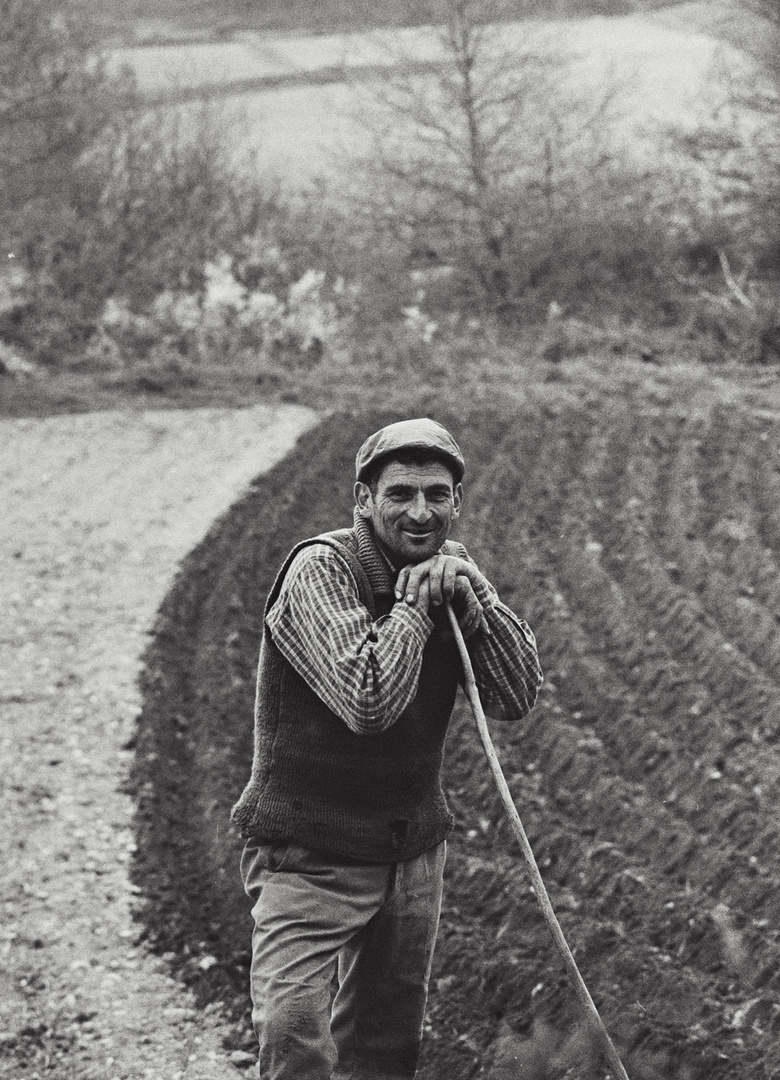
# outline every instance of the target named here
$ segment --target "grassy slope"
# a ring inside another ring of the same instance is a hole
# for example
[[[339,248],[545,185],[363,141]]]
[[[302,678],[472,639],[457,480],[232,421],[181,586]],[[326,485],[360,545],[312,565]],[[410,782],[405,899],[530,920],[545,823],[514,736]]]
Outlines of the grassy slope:
[[[628,1057],[633,1078],[760,1080],[776,1075],[780,990],[780,854],[774,828],[780,801],[777,742],[780,729],[780,529],[773,459],[780,451],[778,414],[731,403],[723,387],[708,390],[703,383],[687,397],[658,384],[611,394],[563,385],[536,394],[532,405],[438,413],[461,437],[470,465],[465,540],[507,600],[528,616],[537,631],[549,682],[529,723],[496,731],[500,753],[556,905],[593,995]],[[354,446],[384,415],[334,417],[233,509],[188,560],[164,607],[150,652],[135,778],[140,796],[138,881],[150,892],[149,928],[163,950],[173,947],[205,995],[227,995],[239,1015],[245,1005],[248,914],[236,875],[237,843],[226,830],[226,812],[246,778],[250,747],[249,721],[262,599],[283,555],[297,538],[349,520],[349,479]],[[547,942],[466,713],[457,712],[448,746],[448,792],[456,817],[423,1076],[428,1080],[475,1076],[503,1018],[518,1030],[539,1014],[561,1029],[571,1020],[571,1000]],[[205,949],[221,961],[204,974],[196,963]],[[192,911],[181,905],[182,894],[198,896]]]
[[[381,26],[414,25],[434,21],[437,2],[428,4],[415,0],[389,0],[381,5],[363,0],[213,0],[188,3],[183,0],[131,0],[127,4],[115,0],[71,0],[102,36],[129,40],[157,35],[172,37],[217,37],[245,30],[265,32],[309,34],[363,30]],[[544,3],[530,3],[526,0],[499,0],[507,18],[520,18],[529,13],[533,16],[573,17],[596,14],[629,14],[638,10],[652,10],[669,5],[662,0],[641,0],[638,4],[629,0],[548,0]]]

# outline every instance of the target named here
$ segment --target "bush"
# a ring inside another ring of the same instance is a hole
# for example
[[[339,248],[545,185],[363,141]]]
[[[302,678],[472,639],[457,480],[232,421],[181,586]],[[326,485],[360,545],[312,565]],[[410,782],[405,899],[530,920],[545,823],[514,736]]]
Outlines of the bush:
[[[261,288],[250,289],[242,281],[232,258],[224,255],[203,267],[203,287],[197,291],[163,289],[143,313],[134,311],[126,299],[108,298],[88,352],[91,358],[131,366],[139,359],[170,357],[194,366],[216,360],[225,365],[242,363],[248,372],[260,372],[283,353],[289,366],[307,367],[316,363],[326,351],[338,353],[348,324],[348,291],[337,282],[335,288],[329,288],[324,271],[307,270],[300,279],[291,283],[281,296]],[[243,262],[242,268],[253,279],[252,267]]]
[[[79,159],[128,90],[127,78],[111,76],[94,52],[66,0],[0,0],[0,85],[3,99],[0,108],[0,217],[11,218],[18,209],[36,199],[57,198],[71,185]]]
[[[53,361],[81,348],[103,311],[107,298],[117,295],[134,310],[143,311],[163,290],[197,290],[204,285],[204,268],[226,250],[237,248],[266,218],[281,212],[278,193],[263,186],[251,169],[237,165],[216,111],[205,108],[165,116],[136,109],[124,111],[107,124],[74,169],[74,186],[55,197],[30,203],[18,216],[14,227],[16,251],[28,273],[29,310],[16,334],[43,359]]]
[[[703,361],[721,363],[725,361],[763,365],[780,363],[780,305],[775,288],[765,283],[744,289],[732,280],[731,283],[716,282],[709,288],[699,287],[697,294],[688,303],[687,335],[695,340],[699,356]]]

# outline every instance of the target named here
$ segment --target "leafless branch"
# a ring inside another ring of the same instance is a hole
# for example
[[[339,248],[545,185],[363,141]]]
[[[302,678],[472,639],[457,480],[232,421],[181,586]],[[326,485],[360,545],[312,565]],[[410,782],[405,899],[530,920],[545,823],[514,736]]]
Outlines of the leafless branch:
[[[727,256],[722,249],[718,249],[718,258],[726,284],[732,297],[740,304],[746,308],[753,309],[755,305],[753,301],[744,289],[750,267],[746,267],[739,277],[735,277],[731,269]]]

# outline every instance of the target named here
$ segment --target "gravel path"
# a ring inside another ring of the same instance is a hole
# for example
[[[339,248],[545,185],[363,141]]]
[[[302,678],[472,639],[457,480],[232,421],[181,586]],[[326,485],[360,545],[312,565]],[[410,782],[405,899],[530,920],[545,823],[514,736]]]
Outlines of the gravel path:
[[[0,816],[4,824],[0,844],[0,1077],[94,1080],[221,1080],[239,1075],[220,1044],[220,1016],[196,1013],[190,996],[138,942],[139,925],[132,921],[133,891],[126,872],[133,848],[131,799],[121,791],[131,755],[127,748],[139,704],[135,682],[148,628],[180,560],[252,477],[275,464],[317,417],[304,407],[260,407],[243,410],[112,412],[0,422],[0,716]]]

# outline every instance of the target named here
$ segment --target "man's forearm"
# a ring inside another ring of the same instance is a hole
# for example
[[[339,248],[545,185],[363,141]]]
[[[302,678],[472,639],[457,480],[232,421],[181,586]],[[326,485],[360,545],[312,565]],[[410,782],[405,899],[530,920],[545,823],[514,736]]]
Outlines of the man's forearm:
[[[331,709],[357,734],[379,733],[391,727],[412,701],[417,691],[424,648],[433,626],[426,614],[397,602],[390,614],[374,623],[354,654],[330,652],[327,674],[331,701],[324,699]]]
[[[468,647],[474,665],[475,679],[487,713],[496,718],[515,720],[524,716],[533,708],[543,679],[534,636],[527,623],[501,602],[492,586],[483,578],[483,583],[474,589],[483,608],[484,627],[468,639]]]
[[[277,647],[325,704],[357,734],[382,732],[392,725],[411,702],[417,689],[424,648],[434,623],[418,607],[396,602],[389,614],[374,622],[366,608],[360,603],[349,575],[330,551],[309,548],[304,559],[291,568],[289,585],[279,606],[270,611],[267,624]]]

